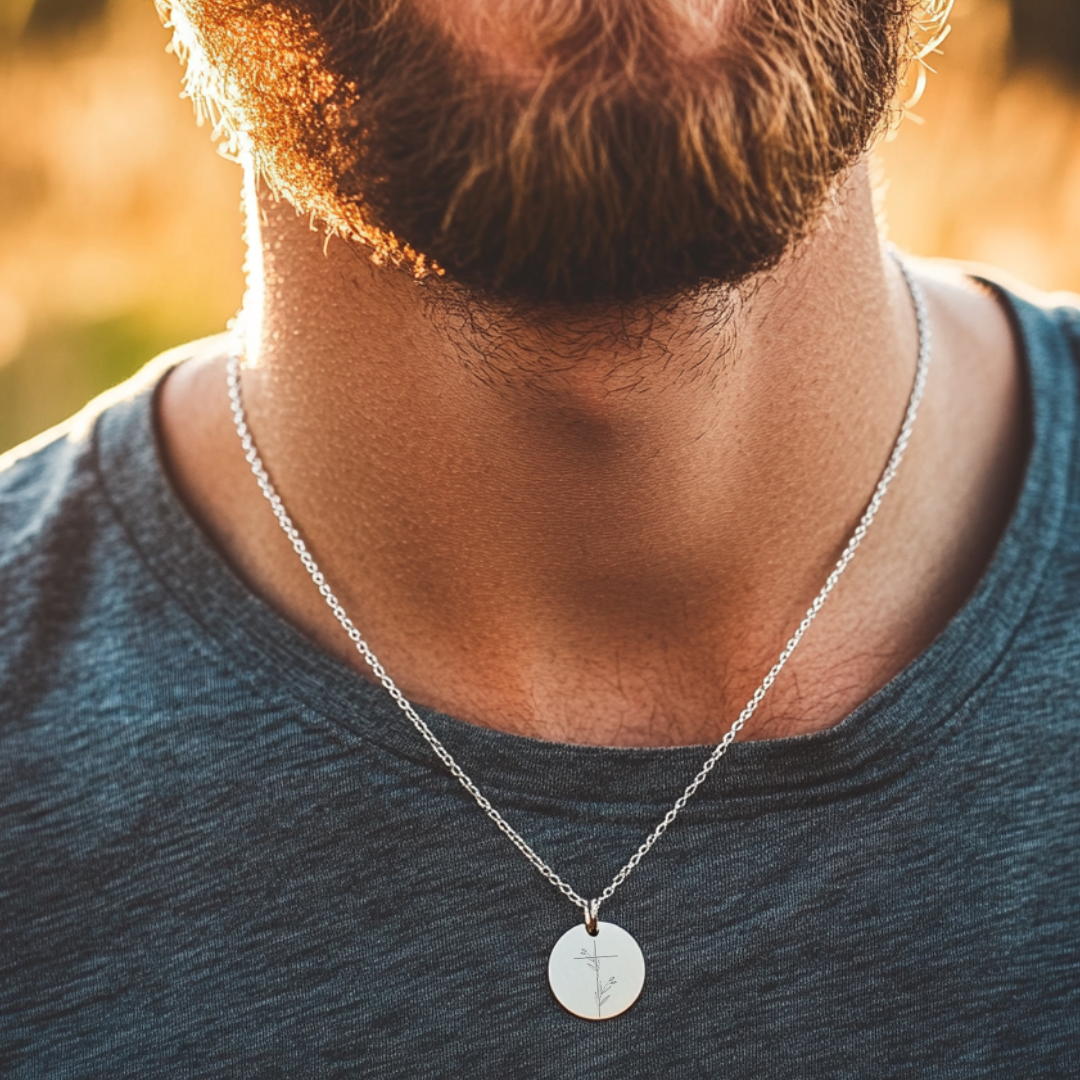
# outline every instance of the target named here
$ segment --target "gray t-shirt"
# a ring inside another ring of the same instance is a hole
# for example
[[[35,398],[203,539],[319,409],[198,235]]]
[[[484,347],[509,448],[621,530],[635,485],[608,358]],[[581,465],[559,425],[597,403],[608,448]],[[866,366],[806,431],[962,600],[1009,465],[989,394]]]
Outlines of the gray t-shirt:
[[[497,1077],[595,1078],[1080,1077],[1080,481],[1076,466],[1080,311],[1023,302],[1010,297],[1026,352],[1034,429],[1033,449],[1015,515],[978,590],[925,653],[836,728],[810,737],[736,744],[675,825],[603,911],[640,941],[648,968],[642,998],[621,1018],[594,1023],[563,1012],[546,985],[548,952],[580,916],[493,827],[384,695],[287,625],[239,582],[176,500],[156,451],[151,391],[171,356],[61,430],[6,459],[0,472],[0,1074],[4,1077]],[[594,749],[523,739],[425,712],[434,730],[516,828],[586,896],[601,890],[701,765],[704,749]]]

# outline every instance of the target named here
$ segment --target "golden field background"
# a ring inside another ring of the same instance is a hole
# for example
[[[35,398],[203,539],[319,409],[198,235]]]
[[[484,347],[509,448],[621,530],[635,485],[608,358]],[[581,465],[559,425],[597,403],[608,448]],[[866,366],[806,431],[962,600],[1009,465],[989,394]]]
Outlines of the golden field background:
[[[170,345],[219,330],[238,307],[243,289],[239,169],[218,155],[180,94],[180,70],[149,0],[0,0],[0,451],[54,423]],[[905,120],[896,138],[878,150],[890,236],[907,251],[991,263],[1040,288],[1080,290],[1080,4],[1077,0],[1015,0],[1015,14],[1007,0],[957,0],[951,36],[932,63],[936,70],[916,111],[922,123]]]

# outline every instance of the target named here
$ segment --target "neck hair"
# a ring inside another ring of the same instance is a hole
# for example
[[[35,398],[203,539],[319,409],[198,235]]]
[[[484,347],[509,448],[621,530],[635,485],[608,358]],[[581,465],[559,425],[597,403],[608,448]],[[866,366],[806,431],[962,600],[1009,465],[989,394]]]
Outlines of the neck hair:
[[[585,372],[610,394],[637,394],[671,383],[715,382],[734,346],[732,325],[757,283],[745,281],[740,287],[718,284],[629,301],[596,301],[574,304],[557,301],[536,302],[498,298],[441,279],[422,285],[422,306],[426,319],[446,338],[458,363],[476,379],[493,388],[557,392]]]

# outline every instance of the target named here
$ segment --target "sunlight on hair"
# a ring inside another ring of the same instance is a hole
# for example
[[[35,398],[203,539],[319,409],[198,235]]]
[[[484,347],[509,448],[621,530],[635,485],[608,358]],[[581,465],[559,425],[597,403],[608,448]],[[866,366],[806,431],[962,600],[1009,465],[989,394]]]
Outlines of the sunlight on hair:
[[[910,19],[910,33],[902,63],[898,101],[898,120],[891,126],[887,138],[894,139],[903,118],[922,124],[922,118],[913,111],[925,93],[929,74],[935,73],[927,58],[941,52],[941,47],[953,29],[949,21],[956,0],[921,0],[912,11]]]
[[[171,343],[213,332],[234,312],[242,294],[238,173],[208,149],[206,137],[190,123],[190,106],[177,101],[177,70],[154,14],[142,0],[111,0],[103,24],[84,38],[12,45],[0,69],[1,182],[8,212],[0,219],[0,292],[5,293],[0,372],[0,450],[54,423]],[[1044,288],[1080,288],[1080,94],[1057,73],[1013,60],[1008,0],[938,0],[913,10],[918,30],[907,52],[940,70],[916,108],[926,124],[901,124],[898,137],[877,150],[888,186],[886,208],[891,239],[914,254],[979,259]],[[178,51],[187,50],[192,87],[213,81],[191,27],[174,0],[164,0]],[[227,152],[232,143],[226,119],[214,111],[214,94],[191,93]],[[892,110],[892,133],[902,119],[899,104],[918,83],[913,61]],[[951,24],[955,30],[940,50],[943,29]]]
[[[443,271],[387,230],[374,228],[357,205],[347,215],[325,195],[334,189],[333,153],[309,155],[300,174],[280,167],[282,154],[291,156],[302,135],[295,127],[295,117],[309,107],[321,104],[332,115],[341,83],[325,66],[326,45],[309,16],[292,12],[286,17],[270,3],[252,14],[244,24],[237,20],[237,4],[207,0],[182,3],[172,0],[155,0],[161,20],[173,33],[171,48],[184,66],[184,94],[192,100],[199,124],[208,123],[221,152],[268,186],[273,195],[308,214],[329,232],[364,245],[377,265],[407,266],[419,279]],[[271,90],[277,96],[275,140],[253,138],[252,97]],[[228,62],[213,53],[191,16],[201,12],[204,20],[216,18],[230,28]],[[236,77],[238,69],[250,76],[246,84]]]
[[[407,267],[419,278],[444,268],[463,286],[492,295],[532,300],[630,299],[712,284],[737,284],[772,266],[813,227],[838,179],[888,126],[902,60],[921,59],[937,37],[931,27],[948,9],[942,0],[929,0],[918,33],[910,26],[908,0],[865,0],[859,6],[835,0],[748,0],[736,5],[703,0],[535,0],[528,4],[460,0],[452,8],[506,29],[528,59],[508,76],[488,61],[489,47],[466,43],[431,0],[272,0],[253,6],[239,0],[162,0],[189,69],[188,91],[234,154],[245,137],[251,164],[272,191],[334,233],[365,245],[375,263]],[[688,46],[687,34],[704,19],[723,28]]]

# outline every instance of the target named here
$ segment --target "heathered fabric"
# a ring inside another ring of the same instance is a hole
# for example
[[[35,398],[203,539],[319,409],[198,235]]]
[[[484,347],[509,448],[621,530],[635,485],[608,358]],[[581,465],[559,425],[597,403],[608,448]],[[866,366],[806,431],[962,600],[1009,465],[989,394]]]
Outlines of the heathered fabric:
[[[381,692],[320,651],[241,586],[177,502],[156,455],[151,388],[174,355],[36,446],[10,456],[0,474],[0,1075],[6,1078],[131,1077],[542,1077],[547,1078],[1080,1077],[1080,485],[1076,470],[1079,312],[1012,299],[1028,359],[1036,439],[1016,513],[977,592],[925,654],[836,728],[812,737],[736,745],[678,822],[604,911],[639,940],[648,964],[644,996],[622,1018],[599,1024],[567,1015],[549,994],[545,975],[549,948],[579,916],[484,818]],[[644,750],[570,747],[509,736],[426,713],[434,729],[516,827],[585,894],[599,892],[697,769],[703,748]]]

